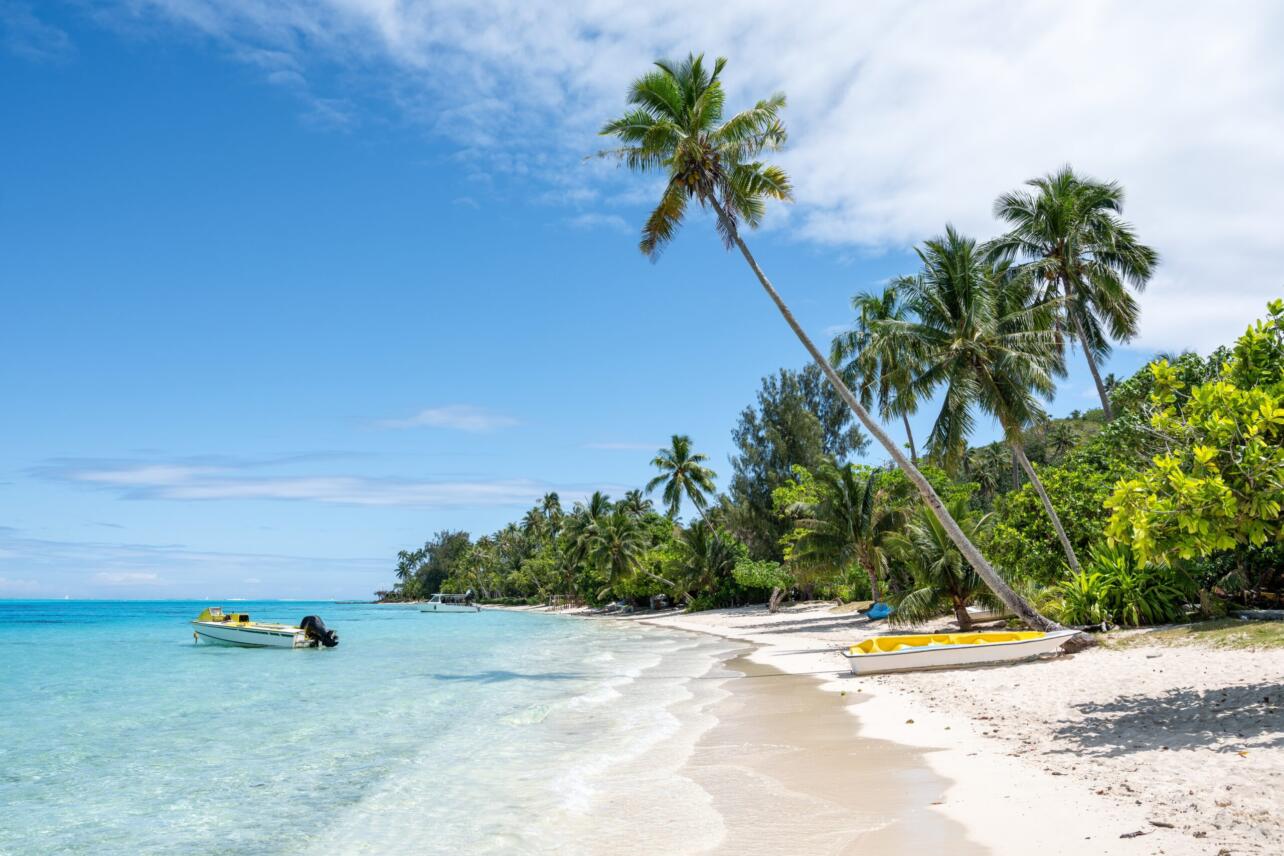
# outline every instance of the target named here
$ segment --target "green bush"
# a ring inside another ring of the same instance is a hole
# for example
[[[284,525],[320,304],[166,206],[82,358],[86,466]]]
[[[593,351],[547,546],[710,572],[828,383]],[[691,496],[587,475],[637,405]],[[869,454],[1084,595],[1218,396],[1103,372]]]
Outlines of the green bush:
[[[1056,598],[1053,610],[1062,624],[1085,625],[1107,622],[1125,626],[1138,626],[1177,622],[1185,617],[1187,604],[1194,595],[1194,584],[1184,573],[1171,567],[1137,566],[1130,551],[1108,547],[1094,550],[1083,572],[1055,585]]]

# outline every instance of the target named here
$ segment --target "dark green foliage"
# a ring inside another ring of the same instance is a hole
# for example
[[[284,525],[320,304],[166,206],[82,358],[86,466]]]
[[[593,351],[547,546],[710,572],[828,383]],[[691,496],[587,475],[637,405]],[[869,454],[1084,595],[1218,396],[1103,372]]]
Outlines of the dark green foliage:
[[[746,407],[731,434],[738,450],[732,461],[734,471],[724,512],[726,524],[747,545],[753,558],[779,561],[784,557],[779,542],[792,526],[773,511],[772,492],[791,478],[791,468],[796,465],[813,470],[829,459],[842,460],[855,453],[863,452],[869,442],[853,421],[850,411],[813,364],[800,371],[783,370],[763,379],[756,406]]]

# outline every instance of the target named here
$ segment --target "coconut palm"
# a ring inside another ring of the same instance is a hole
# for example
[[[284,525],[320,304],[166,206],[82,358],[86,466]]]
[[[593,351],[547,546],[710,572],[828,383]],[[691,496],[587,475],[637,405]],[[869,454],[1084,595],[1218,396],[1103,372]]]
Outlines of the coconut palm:
[[[735,540],[724,531],[713,526],[704,520],[699,520],[681,532],[677,542],[680,574],[678,580],[688,597],[691,591],[715,593],[721,584],[732,577],[736,563],[742,556]]]
[[[873,473],[862,472],[850,464],[840,467],[831,464],[820,468],[814,475],[820,498],[815,504],[798,506],[790,510],[803,533],[793,546],[793,559],[804,566],[825,567],[843,573],[857,566],[868,576],[873,600],[882,600],[878,581],[887,566],[881,547],[883,537],[901,526],[900,515],[881,506]]]
[[[1078,437],[1068,424],[1061,422],[1050,424],[1045,434],[1046,449],[1051,460],[1055,462],[1061,461],[1077,445]]]
[[[855,295],[850,303],[858,315],[854,326],[834,339],[831,348],[831,361],[840,366],[846,383],[856,386],[863,407],[869,409],[877,405],[880,418],[886,421],[896,417],[901,419],[905,430],[912,463],[918,464],[917,450],[908,417],[918,409],[910,380],[914,374],[907,355],[898,355],[895,359],[887,358],[871,347],[873,329],[878,322],[886,320],[904,320],[907,316],[906,304],[894,281],[877,294],[868,293]]]
[[[1060,350],[1056,346],[1055,318],[1059,301],[1038,295],[1028,278],[1016,275],[1006,263],[988,263],[974,241],[948,226],[945,235],[930,240],[917,250],[923,270],[905,285],[915,320],[879,322],[876,346],[889,355],[908,350],[919,362],[921,370],[913,382],[916,393],[926,398],[944,386],[943,404],[929,435],[929,446],[948,466],[958,467],[975,423],[975,408],[998,419],[1007,445],[1038,494],[1060,540],[1072,570],[1079,572],[1079,563],[1060,520],[1024,449],[1023,430],[1047,419],[1037,398],[1050,398],[1055,391],[1054,377],[1064,373]]]
[[[620,502],[618,506],[635,518],[640,518],[651,512],[654,507],[652,501],[646,498],[641,491],[636,489],[628,491]]]
[[[648,493],[663,485],[662,497],[670,517],[676,517],[683,498],[687,498],[702,516],[707,505],[707,495],[716,491],[714,480],[716,473],[704,465],[709,456],[692,452],[692,442],[689,436],[674,434],[671,439],[671,447],[659,450],[651,463],[662,473],[649,481],[646,487]]]
[[[952,609],[961,629],[969,630],[973,623],[966,607],[974,600],[989,593],[983,582],[957,549],[936,517],[921,506],[902,531],[889,533],[884,540],[884,549],[908,568],[912,582],[910,590],[894,599],[895,609],[892,620],[898,623],[920,623]],[[993,514],[980,514],[969,509],[966,499],[957,499],[950,503],[951,513],[971,539],[979,537],[990,523]]]
[[[589,533],[587,544],[587,556],[606,577],[606,585],[598,591],[597,596],[601,600],[620,582],[638,570],[647,545],[645,533],[637,520],[624,509],[617,506],[611,513],[598,520]]]
[[[635,80],[629,92],[630,111],[605,125],[600,133],[618,138],[624,145],[603,155],[616,157],[634,171],[662,174],[665,184],[661,199],[643,227],[640,250],[654,260],[677,232],[690,202],[713,211],[716,229],[727,248],[737,248],[771,300],[805,349],[864,426],[906,474],[968,560],[1005,603],[1025,621],[1043,630],[1058,627],[1008,586],[952,518],[929,482],[866,410],[808,336],[758,264],[741,235],[741,225],[753,228],[761,223],[768,200],[789,201],[793,195],[785,171],[758,159],[763,153],[781,148],[788,137],[779,115],[787,100],[779,93],[723,120],[725,95],[719,78],[727,60],[718,57],[710,71],[702,56],[692,54],[683,63],[656,62],[656,69]]]
[[[1097,364],[1111,352],[1111,340],[1128,341],[1137,333],[1138,305],[1126,287],[1143,290],[1158,264],[1158,253],[1138,240],[1133,229],[1118,216],[1122,210],[1125,193],[1120,185],[1077,176],[1068,165],[1055,173],[1026,182],[1036,191],[1017,191],[1000,196],[994,204],[994,214],[1013,228],[987,247],[994,259],[1022,260],[1048,296],[1062,297],[1059,327],[1077,340],[1084,353],[1108,422],[1114,417],[1108,391]]]

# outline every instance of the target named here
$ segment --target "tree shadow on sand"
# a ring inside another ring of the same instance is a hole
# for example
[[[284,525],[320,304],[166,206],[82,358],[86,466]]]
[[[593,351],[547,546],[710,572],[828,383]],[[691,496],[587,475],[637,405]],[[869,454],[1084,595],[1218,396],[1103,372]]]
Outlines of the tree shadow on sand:
[[[1084,719],[1062,720],[1056,728],[1057,747],[1050,754],[1070,753],[1087,756],[1121,756],[1140,751],[1167,749],[1172,750],[1212,748],[1216,751],[1230,752],[1248,748],[1261,749],[1284,746],[1284,684],[1264,682],[1199,691],[1188,688],[1174,688],[1162,694],[1124,696],[1105,703],[1085,703],[1074,706]],[[1228,745],[1214,746],[1222,740],[1230,740]]]

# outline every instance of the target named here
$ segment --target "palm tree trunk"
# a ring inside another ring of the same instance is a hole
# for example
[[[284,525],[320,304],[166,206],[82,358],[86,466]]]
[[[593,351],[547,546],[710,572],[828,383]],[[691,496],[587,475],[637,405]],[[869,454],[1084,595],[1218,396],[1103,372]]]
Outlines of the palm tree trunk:
[[[958,598],[952,598],[953,602],[953,607],[960,630],[967,631],[972,629],[972,619],[966,607],[965,602]]]
[[[918,462],[917,453],[911,428],[907,414],[902,414],[902,418],[907,437],[910,453],[912,463],[916,466]]]
[[[1082,347],[1092,377],[1100,398],[1106,422],[1113,421],[1113,412],[1109,397],[1098,369],[1095,357],[1090,350],[1081,321],[1076,314],[1073,319],[1079,341]]]
[[[876,603],[880,602],[881,598],[876,574],[872,567],[864,561],[859,562],[859,563],[868,576],[871,587],[871,594],[872,600]]]
[[[892,439],[861,405],[854,395],[807,335],[759,266],[738,232],[736,226],[716,199],[709,199],[723,225],[725,233],[731,236],[748,264],[790,328],[828,379],[862,424],[883,447],[916,487],[924,501],[943,526],[952,541],[996,596],[1024,622],[1040,630],[1062,629],[1060,625],[1040,614],[1029,602],[1013,591],[963,532],[931,485],[914,464],[906,458]]]
[[[1041,481],[1038,477],[1027,457],[1022,444],[1019,440],[1009,439],[1009,443],[1016,458],[1024,471],[1039,497],[1046,513],[1055,529],[1072,570],[1077,574],[1081,572],[1081,568],[1071,543]]]

